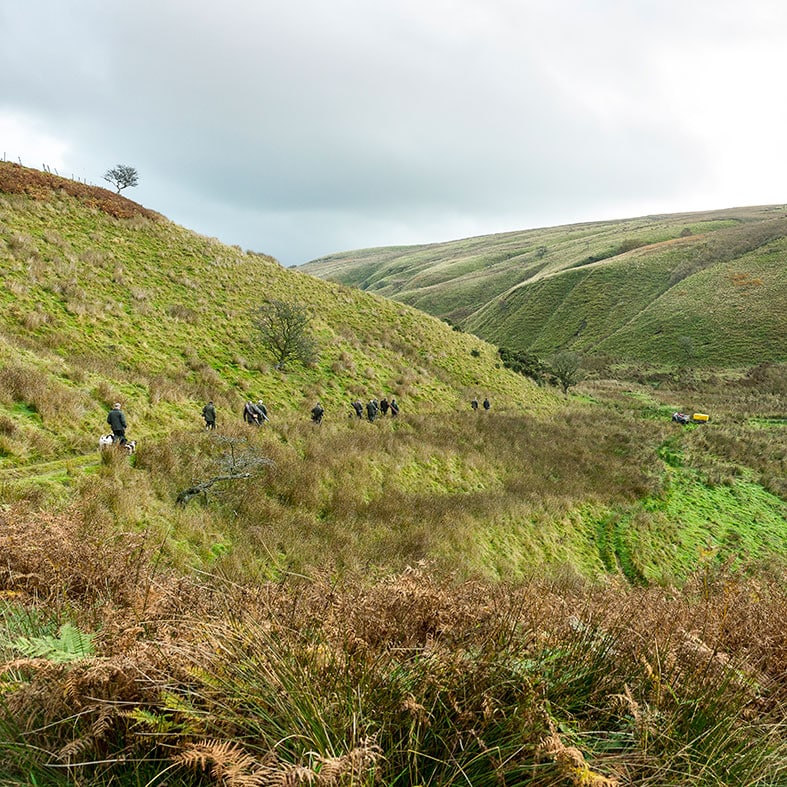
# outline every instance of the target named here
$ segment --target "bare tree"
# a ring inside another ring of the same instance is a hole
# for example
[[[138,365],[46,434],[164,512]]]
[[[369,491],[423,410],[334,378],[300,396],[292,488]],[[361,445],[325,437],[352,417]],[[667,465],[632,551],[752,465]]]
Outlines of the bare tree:
[[[133,166],[119,164],[105,172],[103,179],[115,186],[118,194],[125,188],[138,186],[139,176],[137,171]]]
[[[255,447],[249,447],[247,439],[240,439],[229,436],[218,435],[213,437],[214,441],[226,450],[213,462],[214,472],[209,478],[197,482],[178,493],[176,499],[177,505],[184,506],[193,498],[202,495],[206,504],[208,499],[208,490],[217,483],[244,480],[254,477],[262,467],[275,465],[272,459],[259,455]]]
[[[301,304],[275,299],[269,299],[252,312],[252,324],[257,330],[261,344],[273,357],[276,369],[283,369],[290,361],[297,361],[307,366],[313,364],[317,358],[317,347],[310,328],[311,316],[307,308]]]

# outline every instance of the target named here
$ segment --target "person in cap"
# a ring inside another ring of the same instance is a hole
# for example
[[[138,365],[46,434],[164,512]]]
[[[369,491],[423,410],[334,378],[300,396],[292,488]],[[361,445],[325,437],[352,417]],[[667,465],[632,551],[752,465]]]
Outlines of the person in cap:
[[[126,445],[125,431],[127,427],[127,422],[124,414],[121,409],[121,404],[116,402],[110,411],[107,418],[107,422],[111,428],[114,442],[118,442],[122,445]]]

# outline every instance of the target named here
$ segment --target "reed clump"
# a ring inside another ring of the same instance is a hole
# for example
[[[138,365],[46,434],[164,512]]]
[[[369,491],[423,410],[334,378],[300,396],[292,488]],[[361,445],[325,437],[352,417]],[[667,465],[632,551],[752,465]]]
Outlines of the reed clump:
[[[46,550],[79,573],[69,580],[16,543],[8,554],[18,570],[5,576],[3,653],[0,770],[9,779],[34,776],[41,783],[129,784],[164,778],[182,785],[415,784],[654,785],[777,784],[787,776],[787,747],[783,734],[787,716],[787,637],[783,627],[787,605],[783,582],[751,579],[725,570],[699,574],[682,587],[636,588],[615,581],[604,584],[534,580],[515,584],[463,581],[426,563],[380,577],[315,575],[243,584],[204,574],[189,581],[155,569],[156,553],[139,549],[137,567],[129,566],[128,545],[101,546],[101,562],[68,541],[85,540],[76,523],[60,523]],[[95,653],[62,663],[23,657],[11,609],[33,608],[45,597],[58,618],[95,630]],[[17,533],[43,524],[18,512],[5,522]],[[35,586],[20,578],[23,571],[40,575]]]

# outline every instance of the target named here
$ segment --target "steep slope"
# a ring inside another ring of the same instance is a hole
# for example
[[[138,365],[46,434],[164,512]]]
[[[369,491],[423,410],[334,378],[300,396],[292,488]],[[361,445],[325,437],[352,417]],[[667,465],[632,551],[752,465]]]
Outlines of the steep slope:
[[[0,163],[0,268],[4,285],[0,294],[0,463],[49,458],[92,450],[112,401],[121,399],[137,436],[161,435],[181,425],[197,423],[203,402],[212,397],[224,418],[239,418],[243,399],[262,397],[275,412],[307,413],[314,400],[321,397],[330,415],[347,412],[354,397],[397,396],[403,409],[417,411],[455,407],[470,387],[486,390],[499,401],[539,408],[551,397],[516,376],[498,368],[494,348],[406,306],[284,269],[270,257],[245,252],[188,231],[118,195],[5,162]],[[314,367],[279,372],[259,345],[251,324],[251,311],[268,297],[300,303],[310,308],[321,357]]]
[[[680,362],[689,348],[693,364],[732,366],[787,358],[783,313],[787,313],[787,223],[785,206],[768,206],[584,224],[488,236],[426,246],[359,251],[332,255],[302,266],[310,274],[377,292],[453,322],[495,344],[548,355],[563,348],[615,357],[669,363]]]

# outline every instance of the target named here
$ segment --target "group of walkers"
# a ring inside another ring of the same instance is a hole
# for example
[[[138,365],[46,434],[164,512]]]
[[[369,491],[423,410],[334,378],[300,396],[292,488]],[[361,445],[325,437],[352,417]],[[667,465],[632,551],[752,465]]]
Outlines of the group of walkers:
[[[246,423],[260,426],[265,422],[269,421],[268,410],[261,399],[255,403],[250,400],[245,403],[243,410],[243,419]]]
[[[368,420],[372,422],[380,415],[384,417],[390,413],[391,417],[399,416],[399,406],[394,396],[389,400],[384,397],[379,400],[375,398],[371,399],[365,406],[357,398],[351,405],[357,418],[362,419],[365,413]],[[256,402],[249,400],[244,404],[242,416],[244,421],[248,424],[259,426],[270,420],[267,408],[261,399]],[[213,401],[209,401],[202,409],[202,416],[207,430],[216,430],[216,409]],[[311,420],[317,424],[321,424],[325,411],[321,403],[317,402],[311,410]]]
[[[400,410],[396,399],[392,397],[389,403],[387,398],[383,397],[379,401],[375,398],[370,399],[365,406],[357,399],[351,403],[357,419],[362,419],[364,416],[364,411],[369,422],[374,422],[378,415],[385,417],[390,411],[391,417],[398,417]]]
[[[363,419],[365,414],[368,422],[374,422],[378,416],[384,417],[390,414],[393,419],[399,415],[400,409],[395,397],[388,399],[384,397],[379,400],[375,398],[370,399],[365,406],[358,398],[351,403],[355,416],[359,419]],[[125,433],[127,426],[125,416],[122,411],[120,403],[116,403],[106,419],[112,430],[113,439],[122,445],[126,442]],[[258,426],[269,420],[267,408],[261,399],[256,402],[249,400],[245,403],[242,414],[244,422]],[[216,409],[212,399],[202,408],[202,416],[207,430],[216,430]],[[311,420],[317,424],[321,424],[325,411],[321,403],[317,402],[311,411]],[[483,401],[482,406],[485,411],[490,410],[491,404],[487,396]],[[478,398],[471,399],[471,407],[476,412],[479,407]]]
[[[353,400],[352,405],[354,415],[359,419],[363,419],[365,414],[368,422],[374,422],[378,416],[384,417],[390,413],[391,417],[394,418],[398,416],[400,411],[398,403],[393,396],[390,401],[385,397],[379,400],[375,398],[370,399],[365,406],[359,399]],[[312,409],[311,414],[313,423],[320,424],[324,415],[325,411],[321,403],[318,402]]]

